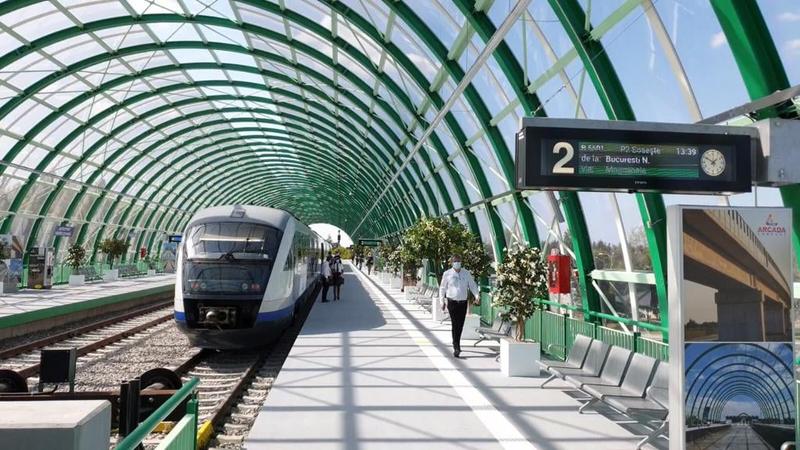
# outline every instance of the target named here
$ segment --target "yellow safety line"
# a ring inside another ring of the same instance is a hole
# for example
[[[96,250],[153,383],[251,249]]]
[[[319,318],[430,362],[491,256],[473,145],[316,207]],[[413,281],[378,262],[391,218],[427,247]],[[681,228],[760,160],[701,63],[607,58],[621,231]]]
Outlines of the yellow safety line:
[[[198,428],[197,437],[197,450],[204,449],[208,443],[211,437],[213,430],[212,426],[211,421],[207,420]]]

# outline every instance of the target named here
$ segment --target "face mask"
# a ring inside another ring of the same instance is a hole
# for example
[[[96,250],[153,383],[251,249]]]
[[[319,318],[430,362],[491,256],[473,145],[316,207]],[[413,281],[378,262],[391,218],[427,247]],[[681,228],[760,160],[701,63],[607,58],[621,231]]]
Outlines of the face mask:
[[[457,261],[452,263],[452,267],[457,270],[461,268],[462,263]]]

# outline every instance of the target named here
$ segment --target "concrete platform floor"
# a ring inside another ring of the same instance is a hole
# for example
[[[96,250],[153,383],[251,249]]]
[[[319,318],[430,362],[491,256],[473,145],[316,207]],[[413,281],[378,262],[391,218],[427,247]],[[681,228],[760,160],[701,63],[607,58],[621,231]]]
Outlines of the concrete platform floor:
[[[404,296],[398,289],[390,289],[348,266],[340,302],[315,304],[245,443],[247,450],[282,449],[564,449],[632,449],[640,438],[630,431],[638,426],[607,412],[578,414],[579,401],[574,393],[554,382],[545,389],[537,387],[545,378],[507,378],[501,375],[494,351],[488,347],[473,348],[471,341],[462,342],[462,360],[451,357],[449,324],[432,323],[430,314],[404,301]],[[658,446],[666,448],[666,440]]]
[[[0,318],[12,315],[89,301],[101,298],[121,295],[156,288],[174,285],[175,279],[175,274],[161,274],[156,276],[125,279],[111,282],[98,282],[79,287],[70,287],[66,285],[58,285],[46,290],[23,289],[15,293],[9,293],[0,294]]]

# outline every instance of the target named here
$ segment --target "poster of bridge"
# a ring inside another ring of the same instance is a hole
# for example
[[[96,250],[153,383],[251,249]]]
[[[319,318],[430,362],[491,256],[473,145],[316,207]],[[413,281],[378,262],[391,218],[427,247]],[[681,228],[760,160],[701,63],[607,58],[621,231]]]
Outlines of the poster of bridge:
[[[791,237],[791,210],[784,208],[672,206],[668,212],[670,327],[670,411],[670,448],[705,449],[745,448],[750,449],[780,449],[782,442],[794,440],[797,415],[795,380],[795,344],[793,286],[793,259]]]

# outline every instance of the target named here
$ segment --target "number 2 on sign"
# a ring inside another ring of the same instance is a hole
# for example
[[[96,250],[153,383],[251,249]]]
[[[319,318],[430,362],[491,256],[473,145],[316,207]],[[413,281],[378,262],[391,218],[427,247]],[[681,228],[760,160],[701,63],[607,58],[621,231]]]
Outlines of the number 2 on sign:
[[[553,154],[560,154],[563,149],[565,151],[565,155],[554,164],[552,172],[555,174],[574,174],[575,170],[574,167],[565,167],[566,164],[570,163],[574,156],[574,148],[570,143],[564,142],[557,142],[553,148]]]

